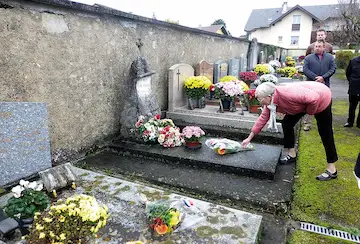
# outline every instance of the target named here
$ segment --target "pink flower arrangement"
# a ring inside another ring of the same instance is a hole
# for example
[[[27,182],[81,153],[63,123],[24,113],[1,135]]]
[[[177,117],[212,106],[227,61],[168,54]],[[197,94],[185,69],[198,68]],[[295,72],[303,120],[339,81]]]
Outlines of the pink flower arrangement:
[[[244,92],[240,82],[220,82],[215,84],[215,97],[217,98],[224,99],[225,97],[228,98],[233,98],[236,96],[243,94],[243,92]]]
[[[240,79],[246,82],[246,81],[251,82],[255,81],[257,79],[257,75],[256,72],[252,71],[247,71],[249,72],[240,72]]]
[[[182,133],[181,135],[180,130],[178,127],[174,127],[170,125],[169,125],[159,130],[161,131],[159,133],[158,140],[159,144],[167,148],[172,148],[176,146],[180,146],[184,143],[184,139]]]
[[[201,137],[205,135],[205,133],[200,127],[196,126],[185,126],[182,131],[185,141],[199,141]]]

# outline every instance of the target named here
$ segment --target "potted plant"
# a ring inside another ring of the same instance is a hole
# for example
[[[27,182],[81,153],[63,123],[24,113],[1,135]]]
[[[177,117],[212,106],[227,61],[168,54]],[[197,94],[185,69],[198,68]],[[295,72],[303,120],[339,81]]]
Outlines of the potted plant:
[[[247,95],[250,107],[249,110],[250,113],[257,113],[259,112],[259,108],[261,108],[261,105],[257,98],[255,96],[255,89],[251,89],[247,91],[246,90],[246,95]]]
[[[249,87],[250,85],[250,84],[254,82],[257,78],[257,76],[256,72],[252,71],[249,71],[245,72],[240,72],[240,79],[245,82]]]
[[[20,180],[19,185],[11,189],[14,195],[7,201],[5,208],[5,212],[7,216],[15,219],[18,221],[21,233],[25,235],[28,233],[27,229],[33,221],[35,213],[43,211],[50,205],[50,199],[46,193],[42,191],[44,185],[39,184],[35,181],[31,182],[23,180]]]
[[[264,74],[269,74],[270,72],[269,66],[265,64],[257,64],[254,69],[254,72],[259,76],[263,75]]]
[[[187,148],[194,149],[200,148],[202,144],[201,144],[200,140],[205,134],[205,133],[200,127],[196,126],[187,126],[183,128],[182,133],[183,134],[186,145]]]
[[[76,195],[65,200],[59,200],[46,211],[35,216],[34,224],[32,226],[29,234],[26,238],[29,243],[88,243],[92,237],[94,237],[97,232],[106,225],[106,222],[109,216],[107,207],[98,203],[94,197],[85,195]]]
[[[215,96],[217,99],[221,99],[220,104],[220,112],[222,112],[225,110],[232,111],[230,112],[234,112],[236,111],[235,102],[235,98],[240,95],[244,93],[243,87],[242,83],[238,80],[237,79],[229,82],[220,82],[215,84],[214,86],[215,92]]]
[[[271,82],[275,84],[279,83],[278,82],[278,78],[275,76],[271,74],[267,74],[260,76],[260,78],[254,82],[255,86],[257,86],[265,82]]]
[[[211,85],[212,84],[210,80],[205,76],[191,76],[187,78],[186,77],[184,85],[186,94],[188,97],[188,108],[192,110],[196,108],[204,108],[205,106],[205,94],[208,92]]]

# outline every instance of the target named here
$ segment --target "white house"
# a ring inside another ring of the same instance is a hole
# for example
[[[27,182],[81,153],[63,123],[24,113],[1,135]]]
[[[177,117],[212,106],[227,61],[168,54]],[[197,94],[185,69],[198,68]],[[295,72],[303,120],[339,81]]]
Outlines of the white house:
[[[282,47],[288,50],[288,55],[295,56],[305,55],[306,50],[311,41],[311,32],[320,29],[324,29],[328,31],[335,31],[339,23],[339,4],[308,6],[301,6],[297,5],[291,8],[288,8],[287,2],[283,2],[282,8],[258,9],[253,10],[249,18],[245,27],[249,41],[256,37],[258,42]]]

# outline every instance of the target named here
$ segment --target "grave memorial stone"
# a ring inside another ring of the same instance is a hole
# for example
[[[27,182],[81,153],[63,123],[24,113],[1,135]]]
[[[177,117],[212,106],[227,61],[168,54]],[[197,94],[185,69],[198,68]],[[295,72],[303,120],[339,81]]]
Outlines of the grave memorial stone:
[[[212,82],[213,82],[214,68],[214,64],[206,62],[207,61],[203,60],[198,64],[197,63],[196,70],[196,75],[199,76],[205,76]]]
[[[247,70],[247,59],[243,53],[239,59],[239,66],[240,72],[246,72]]]
[[[171,66],[169,70],[169,85],[168,83],[169,99],[168,97],[169,105],[168,103],[169,112],[173,112],[176,108],[180,108],[186,106],[188,103],[188,99],[185,93],[184,85],[185,81],[185,79],[191,76],[194,76],[194,71],[193,67],[188,64],[176,64],[172,66]]]
[[[137,137],[133,130],[138,119],[140,115],[149,115],[154,116],[161,113],[155,94],[153,94],[151,84],[151,76],[156,73],[150,70],[148,64],[144,57],[139,56],[136,60],[132,62],[130,73],[130,80],[125,84],[126,98],[124,108],[122,112],[120,121],[121,125],[120,133],[123,138],[136,139]]]
[[[220,78],[227,75],[228,73],[228,65],[225,61],[219,60],[215,62],[214,67],[214,76],[213,83],[215,84],[219,82]]]
[[[0,170],[1,174],[0,181],[0,186],[3,186],[14,183],[20,179],[25,178],[51,167],[51,158],[47,119],[47,113],[46,104],[34,102],[0,102]]]
[[[256,38],[253,38],[250,45],[249,56],[249,70],[253,70],[258,62],[259,52],[259,46]]]
[[[228,74],[232,76],[234,76],[239,79],[240,67],[239,68],[240,62],[240,60],[238,59],[234,59],[234,58],[229,60],[229,70]]]

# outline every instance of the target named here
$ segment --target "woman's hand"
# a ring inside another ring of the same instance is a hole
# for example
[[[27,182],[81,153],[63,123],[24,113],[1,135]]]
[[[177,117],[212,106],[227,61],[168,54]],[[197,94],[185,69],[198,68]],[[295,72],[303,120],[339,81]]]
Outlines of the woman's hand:
[[[244,148],[248,147],[247,146],[251,141],[255,135],[253,132],[251,132],[248,137],[244,140],[242,141],[241,146]]]
[[[247,139],[243,140],[241,144],[243,148],[246,148],[249,143],[250,143],[251,139],[249,138],[245,138]]]

